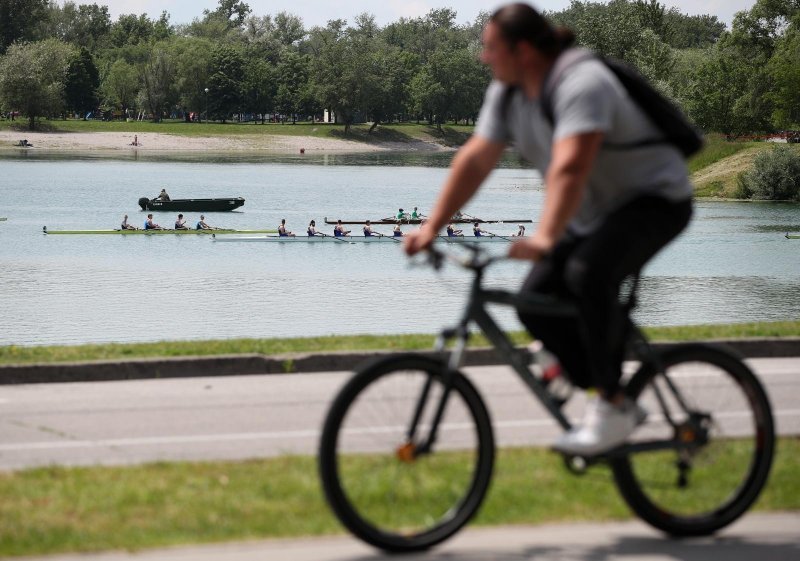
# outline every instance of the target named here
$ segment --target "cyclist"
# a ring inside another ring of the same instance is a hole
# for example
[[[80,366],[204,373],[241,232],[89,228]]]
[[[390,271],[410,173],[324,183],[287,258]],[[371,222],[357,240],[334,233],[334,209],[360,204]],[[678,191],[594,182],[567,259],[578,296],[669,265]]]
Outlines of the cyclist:
[[[596,387],[599,393],[588,405],[583,422],[561,436],[553,447],[566,454],[596,455],[623,443],[643,419],[645,412],[624,398],[619,386],[626,320],[617,299],[623,278],[639,270],[690,222],[692,188],[681,151],[663,142],[631,147],[631,143],[664,138],[605,64],[593,58],[566,67],[551,92],[553,123],[543,113],[539,101],[545,80],[561,55],[569,50],[575,38],[570,30],[555,27],[527,4],[509,4],[498,9],[489,19],[483,33],[482,61],[490,67],[494,78],[486,92],[475,133],[457,153],[427,226],[407,236],[404,249],[411,255],[431,245],[437,233],[472,196],[496,164],[509,142],[543,173],[546,190],[540,222],[532,235],[515,241],[509,249],[510,257],[537,262],[522,287],[522,291],[553,293],[574,300],[580,314],[576,320],[519,313],[524,325],[558,358],[574,383],[583,388]]]

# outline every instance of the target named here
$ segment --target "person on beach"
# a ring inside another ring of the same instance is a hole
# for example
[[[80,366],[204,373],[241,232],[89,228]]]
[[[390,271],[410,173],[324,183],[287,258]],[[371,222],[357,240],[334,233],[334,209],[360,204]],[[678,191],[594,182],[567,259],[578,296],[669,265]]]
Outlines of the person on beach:
[[[334,228],[334,236],[337,237],[342,237],[350,234],[350,231],[345,229],[342,223],[341,219],[339,219],[336,224]]]
[[[186,221],[183,216],[183,214],[178,214],[178,216],[175,222],[174,228],[177,230],[186,230],[190,229],[186,226]]]
[[[144,230],[161,230],[165,229],[153,221],[153,213],[149,213],[144,223]]]
[[[140,145],[138,141],[138,135],[135,135],[133,141],[129,144],[132,146],[138,146]]]
[[[522,311],[517,313],[529,332],[559,359],[571,381],[580,387],[597,389],[587,406],[583,420],[558,438],[552,447],[561,453],[581,456],[602,454],[624,443],[646,417],[646,412],[623,393],[620,384],[628,318],[619,302],[620,286],[629,275],[637,272],[686,227],[692,214],[692,188],[683,154],[648,117],[611,69],[591,53],[571,48],[576,36],[568,29],[553,27],[539,12],[525,3],[503,5],[489,17],[482,34],[482,61],[490,67],[493,79],[487,90],[474,133],[455,156],[427,227],[406,236],[405,249],[410,256],[430,246],[452,213],[471,198],[500,159],[509,142],[544,175],[545,197],[540,220],[533,234],[512,243],[508,256],[535,263],[520,292],[554,294],[575,302],[577,317],[556,317]],[[544,94],[551,112],[550,118],[542,107]]]
[[[281,237],[292,237],[296,236],[292,232],[287,230],[286,227],[286,218],[282,219],[280,224],[278,227],[278,236]]]
[[[206,223],[204,219],[204,215],[200,215],[200,219],[199,220],[196,224],[196,230],[209,230],[213,229],[211,226]]]
[[[307,235],[310,237],[317,236],[318,234],[316,227],[315,220],[311,220],[307,229]]]
[[[137,228],[128,222],[128,216],[129,215],[125,214],[121,224],[120,226],[122,231],[123,230],[137,230]]]

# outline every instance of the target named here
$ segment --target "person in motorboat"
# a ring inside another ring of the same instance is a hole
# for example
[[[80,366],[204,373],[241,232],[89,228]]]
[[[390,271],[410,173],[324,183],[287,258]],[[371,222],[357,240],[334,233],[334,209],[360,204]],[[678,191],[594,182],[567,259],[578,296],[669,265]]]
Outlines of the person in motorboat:
[[[120,226],[122,231],[123,230],[137,230],[137,228],[128,222],[128,216],[129,215],[125,214],[121,224]]]
[[[341,219],[340,219],[336,221],[338,222],[334,228],[334,236],[337,237],[342,237],[350,234],[350,231],[345,229],[342,223]]]
[[[478,222],[475,222],[473,226],[473,233],[475,237],[482,237],[484,234]]]
[[[371,237],[376,234],[373,230],[372,227],[370,220],[366,220],[365,225],[363,228],[363,233],[365,237]]]
[[[518,228],[519,228],[516,234],[513,234],[512,237],[524,237],[525,235],[525,226],[519,223]]]
[[[319,235],[316,229],[315,220],[311,220],[307,229],[307,235],[310,237],[318,236]]]
[[[189,229],[183,216],[183,214],[178,214],[178,216],[175,222],[174,228],[177,230],[187,230]]]
[[[162,188],[161,192],[159,194],[156,198],[159,200],[165,201],[169,201],[171,200],[165,189]]]
[[[453,224],[452,223],[448,224],[448,225],[446,229],[446,233],[448,237],[463,237],[463,231],[460,229],[455,229]]]
[[[164,228],[157,224],[153,220],[153,213],[149,213],[144,223],[144,230],[163,230]]]
[[[295,236],[292,232],[287,230],[286,227],[286,220],[284,217],[281,221],[281,223],[278,227],[278,236],[281,237],[293,237]]]
[[[211,226],[206,223],[204,219],[204,215],[201,215],[199,220],[196,225],[196,230],[208,230],[213,229]]]
[[[401,222],[402,221],[398,220],[393,230],[393,237],[403,237],[403,233],[401,229]]]

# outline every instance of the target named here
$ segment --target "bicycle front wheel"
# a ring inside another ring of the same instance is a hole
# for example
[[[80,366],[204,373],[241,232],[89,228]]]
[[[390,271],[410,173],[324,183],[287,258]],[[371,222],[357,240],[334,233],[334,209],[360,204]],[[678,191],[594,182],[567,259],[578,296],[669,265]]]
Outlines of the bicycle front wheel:
[[[359,538],[383,550],[400,552],[426,549],[446,539],[467,523],[478,509],[487,490],[493,469],[494,445],[489,415],[474,386],[460,372],[449,372],[450,392],[445,392],[444,376],[447,369],[443,362],[416,355],[399,355],[378,360],[360,368],[335,399],[324,424],[320,448],[319,467],[326,498],[340,521]],[[445,406],[430,450],[423,449],[429,439],[437,409],[445,398]]]
[[[718,348],[704,345],[682,345],[661,355],[663,373],[644,368],[633,377],[627,389],[629,395],[651,413],[648,421],[637,433],[637,439],[672,441],[677,448],[664,451],[635,453],[612,463],[616,483],[625,500],[638,516],[655,527],[675,536],[707,535],[729,524],[742,515],[757,498],[767,480],[773,458],[775,439],[772,414],[765,391],[751,370],[738,358]]]

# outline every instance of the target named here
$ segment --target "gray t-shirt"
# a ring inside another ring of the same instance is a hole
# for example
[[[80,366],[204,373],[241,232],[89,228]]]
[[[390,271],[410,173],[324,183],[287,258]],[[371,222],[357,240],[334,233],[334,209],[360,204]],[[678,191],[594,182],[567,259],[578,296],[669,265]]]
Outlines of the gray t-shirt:
[[[610,70],[598,59],[591,59],[578,62],[564,70],[552,94],[554,126],[544,116],[538,99],[528,99],[518,87],[509,101],[504,120],[502,107],[507,85],[494,80],[487,90],[479,116],[475,134],[490,141],[512,143],[520,154],[544,175],[550,163],[552,143],[561,139],[588,132],[604,132],[604,141],[589,177],[584,199],[578,212],[569,224],[569,229],[578,235],[586,235],[596,228],[607,214],[634,198],[644,195],[656,195],[675,202],[690,199],[693,193],[683,155],[671,144],[658,144],[632,148],[614,148],[613,145],[623,145],[663,137],[662,133],[649,119]]]

